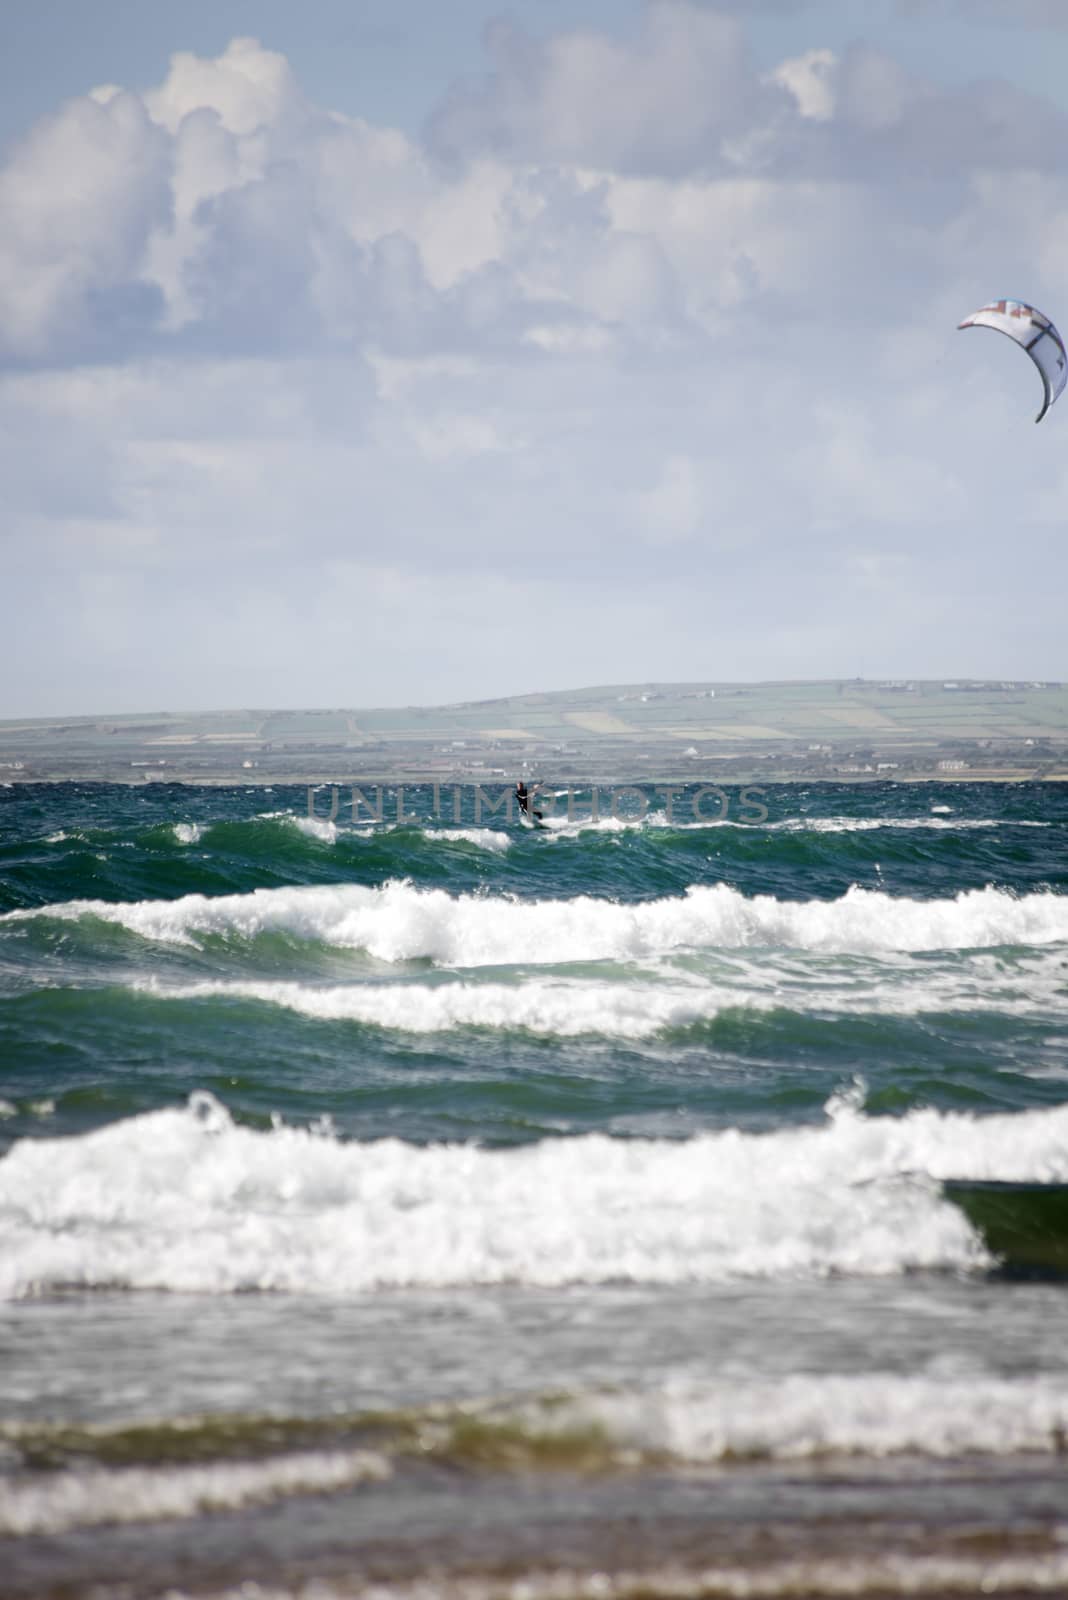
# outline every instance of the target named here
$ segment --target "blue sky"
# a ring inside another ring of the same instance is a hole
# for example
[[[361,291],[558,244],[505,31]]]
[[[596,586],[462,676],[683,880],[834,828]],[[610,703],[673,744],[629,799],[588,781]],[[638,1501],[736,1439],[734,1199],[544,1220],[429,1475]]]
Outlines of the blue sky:
[[[40,2],[0,11],[0,574],[9,618],[0,640],[0,716],[252,704],[420,703],[617,680],[885,675],[1064,676],[1066,401],[1037,428],[1038,377],[1007,341],[955,327],[984,300],[1015,293],[1068,323],[1068,9],[1057,0],[547,0],[497,7],[475,0],[289,4],[278,0]]]

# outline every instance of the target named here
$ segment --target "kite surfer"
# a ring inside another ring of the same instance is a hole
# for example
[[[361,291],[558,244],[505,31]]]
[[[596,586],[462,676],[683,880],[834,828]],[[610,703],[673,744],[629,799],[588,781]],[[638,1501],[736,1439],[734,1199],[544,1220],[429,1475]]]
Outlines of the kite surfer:
[[[533,808],[531,795],[527,785],[523,780],[518,780],[515,787],[516,796],[521,814],[533,821],[540,821],[542,817],[542,811]]]

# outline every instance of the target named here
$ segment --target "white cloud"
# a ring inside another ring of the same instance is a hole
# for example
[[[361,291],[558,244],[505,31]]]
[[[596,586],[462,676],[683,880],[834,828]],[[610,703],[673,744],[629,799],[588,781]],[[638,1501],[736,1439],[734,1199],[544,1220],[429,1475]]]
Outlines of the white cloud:
[[[792,93],[802,117],[820,121],[829,121],[835,110],[835,74],[838,62],[834,52],[825,48],[816,48],[782,62],[770,74],[772,81],[780,83]]]
[[[212,61],[176,56],[164,84],[141,96],[110,87],[73,102],[27,135],[0,176],[0,447],[6,510],[0,525],[12,615],[1,682],[28,673],[6,709],[71,710],[76,668],[83,709],[153,701],[311,700],[328,672],[331,698],[417,700],[533,686],[509,644],[519,615],[561,683],[626,676],[790,675],[849,672],[860,639],[872,672],[985,671],[999,607],[1027,604],[1029,557],[1058,589],[1048,533],[1062,479],[1059,412],[1033,430],[1034,374],[1017,351],[953,331],[964,312],[1008,290],[1059,313],[1068,233],[1068,169],[1063,147],[1044,138],[1056,114],[1007,84],[944,92],[861,44],[836,59],[816,42],[761,77],[747,59],[742,20],[664,0],[632,39],[562,31],[537,41],[498,27],[486,83],[449,94],[426,142],[315,105],[279,55],[243,39]],[[1019,671],[1056,676],[1063,629],[1051,601],[1013,641]],[[24,620],[46,592],[54,627],[37,638]],[[946,601],[962,561],[973,585],[967,608]],[[723,638],[709,644],[708,599],[713,596]],[[1016,564],[1004,572],[1003,528],[1012,527]],[[939,617],[939,640],[925,639],[919,614]],[[191,649],[190,615],[213,643]],[[123,659],[159,663],[122,677]],[[47,664],[58,631],[61,675]]]
[[[75,351],[99,332],[104,337],[123,331],[124,317],[145,321],[156,308],[139,269],[150,233],[168,213],[170,148],[136,95],[118,93],[102,104],[90,97],[74,101],[31,132],[0,173],[0,353],[31,358],[61,343]]]
[[[200,58],[185,51],[172,56],[168,77],[161,86],[145,95],[146,108],[154,121],[176,135],[185,117],[209,107],[229,133],[243,138],[257,133],[271,134],[301,110],[301,100],[285,57],[264,48],[253,38],[235,38],[216,60]]]
[[[584,31],[534,40],[509,23],[494,24],[486,38],[494,69],[483,86],[460,88],[449,97],[431,125],[432,142],[443,154],[465,156],[475,150],[487,150],[512,159],[572,163],[604,169],[675,171],[719,160],[721,140],[758,111],[777,97],[761,85],[747,66],[742,25],[735,19],[676,0],[650,0],[640,36],[631,43]]]

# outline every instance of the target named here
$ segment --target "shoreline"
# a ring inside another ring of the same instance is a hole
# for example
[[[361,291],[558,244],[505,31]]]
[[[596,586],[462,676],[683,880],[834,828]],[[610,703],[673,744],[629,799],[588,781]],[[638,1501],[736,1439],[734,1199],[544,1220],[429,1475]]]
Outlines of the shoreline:
[[[78,1600],[113,1591],[137,1600],[162,1594],[271,1600],[369,1596],[445,1600],[709,1600],[721,1596],[865,1596],[1063,1593],[1068,1581],[1064,1512],[1065,1467],[1057,1460],[979,1457],[934,1461],[918,1458],[815,1463],[743,1463],[674,1473],[510,1474],[416,1466],[400,1480],[324,1494],[300,1495],[235,1511],[204,1511],[185,1520],[119,1524],[0,1542],[5,1600]]]
[[[478,773],[425,775],[406,768],[372,775],[339,774],[335,771],[311,770],[298,773],[243,772],[237,771],[208,774],[175,772],[132,775],[119,773],[65,771],[58,773],[9,772],[0,778],[0,788],[92,784],[141,790],[150,786],[178,786],[202,788],[362,788],[431,787],[493,790],[512,787],[512,778]],[[1045,772],[1029,768],[977,768],[950,773],[929,770],[901,776],[872,773],[812,773],[778,769],[769,771],[754,767],[743,771],[670,774],[654,779],[628,771],[591,774],[562,773],[543,782],[570,785],[576,790],[631,785],[651,790],[668,785],[691,788],[707,785],[735,788],[765,784],[814,787],[865,787],[888,786],[900,788],[936,785],[954,787],[985,783],[1008,785],[1068,783],[1068,771]]]

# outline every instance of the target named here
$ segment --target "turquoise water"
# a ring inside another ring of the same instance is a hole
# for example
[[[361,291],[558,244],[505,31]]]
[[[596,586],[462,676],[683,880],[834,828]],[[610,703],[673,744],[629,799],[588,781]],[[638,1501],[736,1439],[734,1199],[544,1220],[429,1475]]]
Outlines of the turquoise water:
[[[347,790],[329,792],[152,785],[0,787],[0,1333],[13,1357],[0,1368],[0,1543],[24,1593],[143,1567],[148,1593],[214,1531],[219,1584],[245,1576],[251,1507],[269,1504],[286,1523],[296,1578],[391,1538],[380,1569],[400,1583],[433,1559],[450,1571],[544,1568],[544,1527],[582,1515],[576,1570],[606,1566],[605,1531],[639,1488],[686,1523],[702,1562],[712,1510],[694,1500],[693,1473],[716,1473],[739,1524],[765,1527],[769,1474],[809,1532],[810,1560],[853,1560],[859,1484],[880,1479],[879,1507],[920,1482],[910,1515],[936,1523],[899,1583],[921,1588],[923,1560],[977,1560],[951,1542],[954,1518],[994,1529],[1021,1591],[1059,1582],[1054,1489],[1068,1413],[1065,1285],[1011,1281],[940,1187],[946,1177],[1068,1180],[1068,788],[1052,785],[765,786],[746,809],[732,790],[718,821],[699,820],[692,789],[666,802],[644,785],[649,814],[591,817],[588,792],[535,832],[498,812],[476,817],[473,791],[386,790],[381,821],[353,823]],[[503,1553],[495,1534],[458,1534],[455,1473],[482,1507],[475,1525],[529,1529]],[[841,1535],[817,1550],[798,1469]],[[614,1566],[659,1571],[667,1555],[653,1534]],[[893,1591],[880,1542],[864,1556]],[[301,1521],[314,1502],[321,1538]],[[462,1549],[442,1556],[443,1527]]]

